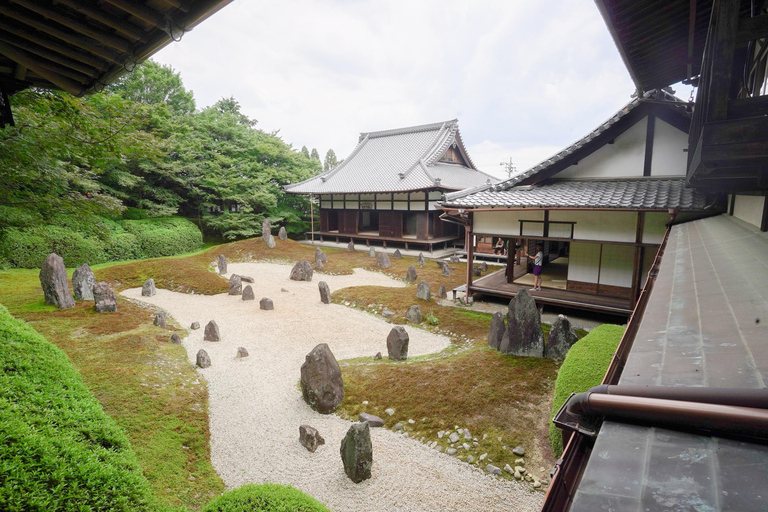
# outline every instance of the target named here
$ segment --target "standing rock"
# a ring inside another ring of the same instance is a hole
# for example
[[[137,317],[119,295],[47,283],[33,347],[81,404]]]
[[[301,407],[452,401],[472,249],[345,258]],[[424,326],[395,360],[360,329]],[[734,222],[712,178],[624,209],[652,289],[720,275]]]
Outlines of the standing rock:
[[[266,217],[263,221],[262,226],[262,239],[264,242],[268,242],[269,238],[273,235],[271,235],[271,224],[269,219]]]
[[[325,445],[325,440],[316,429],[308,425],[301,425],[299,428],[300,435],[299,439],[301,444],[310,452],[314,453],[319,445]]]
[[[425,263],[425,259],[423,254],[421,251],[418,256],[418,264],[419,268],[421,268],[423,267]]]
[[[72,283],[74,294],[76,300],[94,300],[93,289],[94,285],[96,284],[94,275],[88,264],[83,264],[82,266],[74,270],[72,278]],[[154,295],[154,281],[150,279],[152,282],[152,295]],[[145,295],[144,290],[142,287],[142,295]]]
[[[266,242],[269,249],[274,248],[276,247],[276,243],[274,237],[270,234],[267,239]]]
[[[255,297],[254,292],[251,286],[250,285],[246,285],[242,293],[242,300],[246,301],[247,300],[255,300]]]
[[[173,333],[170,339],[171,343],[176,344],[181,344],[181,340],[178,334],[177,333]]]
[[[278,237],[281,241],[283,241],[287,240],[287,232],[285,228],[286,227],[281,226],[279,230]]]
[[[368,423],[370,427],[383,427],[384,423],[383,419],[377,416],[363,412],[359,414],[359,421]]]
[[[263,310],[274,310],[274,305],[272,300],[268,298],[265,297],[260,300],[260,309]]]
[[[217,262],[218,270],[220,275],[226,274],[227,272],[227,262],[226,257],[222,254],[221,253],[218,257]]]
[[[111,288],[107,282],[100,282],[93,286],[93,294],[95,302],[95,308],[98,313],[113,312],[117,312],[117,300],[115,292]]]
[[[449,259],[451,263],[456,263],[460,262],[460,258],[458,254],[452,254]]]
[[[496,350],[500,350],[501,341],[506,327],[504,319],[506,317],[500,312],[496,312],[492,316],[488,338],[488,346]]]
[[[319,284],[319,289],[321,301],[325,304],[331,304],[331,293],[329,287],[327,283],[322,280]]]
[[[379,267],[384,268],[389,268],[391,265],[388,255],[384,252],[380,252],[376,254],[376,262]]]
[[[537,357],[542,358],[544,354],[544,346],[540,315],[534,300],[523,287],[510,302],[508,314],[507,327],[509,342],[508,353],[519,356]]]
[[[204,349],[200,349],[196,355],[196,365],[201,368],[207,368],[211,366],[211,360],[208,354]]]
[[[413,264],[411,264],[408,269],[407,272],[405,280],[409,283],[415,282],[418,277],[415,268]]]
[[[326,254],[318,247],[315,252],[315,261],[317,262],[328,263],[328,259]]]
[[[367,422],[353,424],[350,428],[341,443],[340,452],[345,472],[350,479],[355,483],[359,483],[371,477],[372,459],[372,446],[370,436],[370,428]]]
[[[220,333],[219,328],[215,320],[211,320],[206,326],[204,332],[204,341],[220,342],[220,337]]]
[[[431,300],[431,290],[429,284],[423,280],[418,283],[417,288],[417,297],[423,300],[427,300],[427,301]]]
[[[242,347],[238,347],[236,357],[240,358],[244,358],[249,356],[249,354],[246,348]]]
[[[167,322],[166,313],[163,311],[158,311],[156,314],[153,324],[157,326],[162,328],[166,328],[167,326]]]
[[[438,292],[438,298],[445,299],[447,298],[447,291],[444,285],[441,285]]]
[[[377,352],[374,357],[374,360],[380,360],[382,359],[382,355],[381,352]]]
[[[45,298],[45,303],[56,306],[62,309],[71,308],[75,306],[75,302],[69,289],[68,278],[65,266],[62,258],[54,253],[50,253],[42,265],[39,278]]]
[[[480,265],[480,269],[484,272],[488,270],[488,266],[487,262],[481,262]]]
[[[411,305],[406,313],[406,319],[413,323],[422,323],[422,316],[420,306],[416,305]]]
[[[313,270],[311,264],[306,260],[301,260],[295,264],[292,270],[290,275],[290,279],[296,281],[307,281],[311,282],[313,274]]]
[[[347,247],[347,251],[351,251],[349,252],[355,251],[355,248],[353,240],[350,240],[350,241]]]
[[[395,360],[403,360],[407,359],[409,340],[409,335],[403,327],[398,325],[392,328],[387,338],[387,342],[388,358]]]
[[[370,247],[369,250],[369,257],[374,258],[376,257],[376,252],[374,248],[372,247]]]
[[[242,295],[242,281],[239,275],[236,274],[232,274],[229,280],[229,286],[228,295]]]
[[[156,289],[154,279],[150,278],[142,285],[142,296],[154,296],[156,293]]]
[[[442,264],[441,265],[442,271],[442,275],[448,277],[451,275],[449,265],[445,262],[443,261],[438,263]]]
[[[200,326],[199,322],[195,321],[194,323],[193,321],[190,327],[192,330],[196,330],[200,328]]]
[[[313,409],[322,414],[330,414],[337,408],[344,398],[344,389],[340,367],[328,345],[324,343],[316,346],[307,356],[301,367],[301,388],[304,399]]]
[[[505,327],[504,331],[503,331],[501,340],[499,346],[499,351],[504,354],[509,353],[509,333],[507,328]]]
[[[481,277],[481,270],[479,266],[477,265],[473,265],[473,276],[476,277]]]
[[[563,360],[569,350],[578,340],[577,335],[573,332],[570,321],[563,315],[558,315],[558,317],[552,325],[544,351],[545,357],[554,360]]]
[[[401,259],[402,257],[402,255],[398,248],[396,249],[393,254],[393,258],[396,258]]]
[[[321,260],[316,260],[315,265],[316,265],[315,269],[317,270],[321,270],[325,267],[324,266]]]

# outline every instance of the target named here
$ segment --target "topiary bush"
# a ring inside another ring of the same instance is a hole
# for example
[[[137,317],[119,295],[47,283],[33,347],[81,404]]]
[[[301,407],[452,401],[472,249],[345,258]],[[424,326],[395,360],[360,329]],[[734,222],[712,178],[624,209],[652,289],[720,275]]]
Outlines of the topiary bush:
[[[61,256],[69,267],[77,266],[87,263],[92,264],[105,261],[104,243],[97,238],[87,238],[68,227],[52,226],[37,226],[23,229],[11,228],[5,230],[0,241],[0,255],[15,267],[28,268],[39,268],[49,253],[54,252]]]
[[[125,229],[136,236],[141,244],[142,258],[148,258],[173,255],[194,250],[202,246],[202,234],[197,226],[190,221],[179,217],[166,217],[141,220],[128,220],[121,222]]]
[[[0,304],[0,441],[0,509],[6,512],[27,511],[154,511],[158,510],[149,487],[125,434],[91,394],[66,355],[25,323],[12,317],[4,306]]]
[[[316,499],[290,486],[274,484],[264,484],[260,485],[249,484],[225,493],[212,501],[201,512],[330,512],[328,508]]]
[[[559,370],[555,385],[552,412],[552,418],[572,393],[583,392],[601,383],[607,369],[625,330],[624,326],[604,324],[595,328],[579,341],[572,346]],[[563,450],[561,431],[550,421],[549,428],[550,443],[557,458],[561,455]]]

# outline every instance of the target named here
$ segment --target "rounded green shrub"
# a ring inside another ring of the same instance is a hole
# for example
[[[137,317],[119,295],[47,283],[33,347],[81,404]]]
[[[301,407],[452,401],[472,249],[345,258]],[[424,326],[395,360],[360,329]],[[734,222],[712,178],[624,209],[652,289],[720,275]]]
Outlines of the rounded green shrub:
[[[129,260],[142,258],[142,248],[139,239],[132,233],[123,232],[114,234],[106,245],[105,250],[107,261]]]
[[[591,331],[586,336],[572,346],[559,370],[555,385],[552,412],[552,418],[572,393],[580,393],[600,384],[625,330],[624,326],[608,324],[602,324]],[[556,456],[560,456],[563,450],[562,437],[561,431],[550,421],[549,428],[550,443]]]
[[[142,220],[129,220],[122,223],[125,229],[137,237],[141,245],[142,257],[148,258],[173,255],[198,249],[202,244],[202,234],[197,226],[190,221],[179,217],[167,217]]]
[[[0,254],[15,267],[28,268],[38,268],[50,253],[54,252],[63,258],[68,267],[78,266],[86,263],[93,264],[105,261],[104,243],[96,238],[87,238],[70,228],[57,226],[39,226],[25,229],[12,228],[6,229],[0,242]]]
[[[330,512],[328,508],[312,497],[290,486],[274,484],[247,484],[241,487],[225,493],[212,501],[201,512]]]

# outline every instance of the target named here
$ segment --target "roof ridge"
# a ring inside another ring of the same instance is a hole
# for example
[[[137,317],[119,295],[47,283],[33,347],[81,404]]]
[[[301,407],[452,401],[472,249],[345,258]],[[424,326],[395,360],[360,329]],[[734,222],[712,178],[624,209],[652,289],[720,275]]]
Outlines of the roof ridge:
[[[399,174],[400,179],[403,179],[411,173],[417,166],[421,165],[432,183],[434,184],[434,179],[429,172],[426,172],[426,168],[423,163],[426,157],[432,152],[433,152],[435,147],[441,139],[445,136],[444,134],[448,128],[447,125],[451,121],[447,121],[442,123],[439,130],[432,143],[410,168],[403,173]]]
[[[457,119],[427,124],[417,125],[406,127],[379,131],[363,132],[360,133],[360,141],[364,137],[374,138],[413,133],[425,131],[432,131],[440,128],[447,124],[456,123]]]

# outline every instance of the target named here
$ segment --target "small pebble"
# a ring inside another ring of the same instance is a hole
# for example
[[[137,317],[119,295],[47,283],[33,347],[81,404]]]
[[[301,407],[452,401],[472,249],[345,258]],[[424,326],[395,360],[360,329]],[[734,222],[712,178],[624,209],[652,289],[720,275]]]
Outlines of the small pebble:
[[[395,414],[395,410],[391,408],[387,408],[386,410],[385,408],[385,413],[391,416]]]

